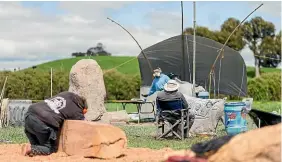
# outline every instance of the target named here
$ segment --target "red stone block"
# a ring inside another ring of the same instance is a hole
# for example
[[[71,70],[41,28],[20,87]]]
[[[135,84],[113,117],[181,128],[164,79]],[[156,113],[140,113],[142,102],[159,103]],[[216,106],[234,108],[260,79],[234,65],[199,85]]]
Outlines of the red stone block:
[[[123,130],[115,126],[109,124],[97,123],[88,121],[72,120],[66,120],[61,131],[60,136],[59,143],[59,147],[58,151],[66,152],[69,155],[80,155],[84,157],[94,157],[98,158],[107,159],[118,157],[123,154],[124,150],[127,146],[127,140],[126,135]]]

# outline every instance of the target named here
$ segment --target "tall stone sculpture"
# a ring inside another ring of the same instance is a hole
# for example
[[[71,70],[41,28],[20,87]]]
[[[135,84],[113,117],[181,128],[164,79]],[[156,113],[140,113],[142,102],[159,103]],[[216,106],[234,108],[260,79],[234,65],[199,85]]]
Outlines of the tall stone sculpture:
[[[79,61],[71,68],[71,69],[69,77],[69,91],[77,94],[86,98],[88,106],[88,111],[85,115],[86,119],[89,120],[99,120],[103,115],[106,111],[104,103],[104,100],[106,96],[106,91],[104,83],[103,75],[103,71],[102,70],[96,61],[92,59],[83,59]]]

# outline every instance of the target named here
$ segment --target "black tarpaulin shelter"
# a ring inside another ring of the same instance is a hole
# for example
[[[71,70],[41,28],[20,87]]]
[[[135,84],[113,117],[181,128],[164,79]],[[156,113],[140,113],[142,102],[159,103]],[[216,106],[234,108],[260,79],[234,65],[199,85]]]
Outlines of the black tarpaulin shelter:
[[[247,83],[246,66],[244,61],[239,52],[236,51],[228,47],[224,47],[224,58],[219,58],[215,65],[214,72],[210,78],[210,70],[220,50],[223,46],[222,44],[207,38],[196,36],[196,84],[203,86],[207,90],[211,89],[210,93],[231,95],[240,96],[247,96]],[[193,77],[193,35],[184,35],[184,57],[182,50],[182,35],[178,35],[162,41],[143,50],[151,64],[153,68],[160,67],[165,74],[172,73],[179,75],[181,80],[192,83]],[[153,80],[151,71],[147,62],[142,53],[139,53],[138,59],[142,82],[142,86],[150,86]]]

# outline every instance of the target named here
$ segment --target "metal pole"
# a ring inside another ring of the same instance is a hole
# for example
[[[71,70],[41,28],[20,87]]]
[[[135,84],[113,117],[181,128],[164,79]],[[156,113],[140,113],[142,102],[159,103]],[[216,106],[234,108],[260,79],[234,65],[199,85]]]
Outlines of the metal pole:
[[[8,77],[9,76],[6,76],[3,87],[2,88],[1,94],[0,97],[0,110],[2,105],[2,100],[4,97],[4,95],[6,84]]]
[[[195,80],[196,64],[196,3],[194,0],[193,5],[193,13],[194,11],[193,17],[194,15],[193,22],[194,33],[193,38],[193,95],[196,96],[195,93]]]
[[[51,94],[51,98],[52,96],[52,80],[53,80],[52,76],[53,72],[52,71],[52,67],[51,70],[51,74],[50,78],[51,82],[50,80],[51,88],[51,93],[50,91]]]
[[[183,61],[183,70],[182,68],[183,74],[182,73],[183,77],[183,78],[180,79],[182,80],[186,80],[186,72],[185,68],[186,70],[185,63],[185,59],[186,61],[185,57],[184,42],[184,33],[183,29],[184,31],[184,27],[183,18],[184,20],[183,15],[183,1],[181,1],[181,9],[182,19],[182,23],[181,27],[182,26],[181,30],[182,40],[182,55],[183,59],[182,57]]]

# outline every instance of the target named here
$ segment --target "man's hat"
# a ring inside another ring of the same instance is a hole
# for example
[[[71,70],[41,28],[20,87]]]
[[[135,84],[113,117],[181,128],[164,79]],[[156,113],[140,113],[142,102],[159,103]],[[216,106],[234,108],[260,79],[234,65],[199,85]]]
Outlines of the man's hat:
[[[179,86],[179,84],[174,80],[169,80],[164,86],[164,90],[168,92],[170,92],[178,90]]]

